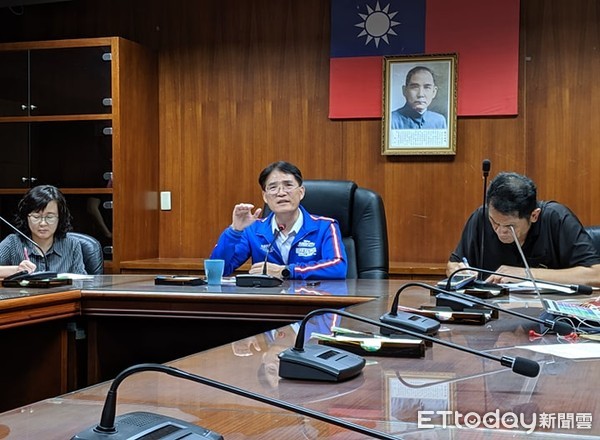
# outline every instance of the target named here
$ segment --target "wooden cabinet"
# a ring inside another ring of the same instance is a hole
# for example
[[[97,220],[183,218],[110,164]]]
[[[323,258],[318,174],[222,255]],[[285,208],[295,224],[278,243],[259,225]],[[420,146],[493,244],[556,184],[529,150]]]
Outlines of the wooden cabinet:
[[[99,46],[38,48],[33,47],[26,49],[0,52],[0,65],[8,67],[0,72],[0,116],[26,116],[92,114],[102,114],[110,112],[112,49],[108,44]]]
[[[74,230],[94,235],[104,246],[106,260],[112,260],[111,271],[119,272],[119,261],[158,257],[158,101],[157,58],[153,52],[133,42],[118,37],[0,44],[0,130],[0,214],[9,220],[13,218],[17,203],[28,188],[41,184],[51,184],[60,188],[67,198],[73,217]],[[0,232],[3,237],[11,232],[2,226]]]

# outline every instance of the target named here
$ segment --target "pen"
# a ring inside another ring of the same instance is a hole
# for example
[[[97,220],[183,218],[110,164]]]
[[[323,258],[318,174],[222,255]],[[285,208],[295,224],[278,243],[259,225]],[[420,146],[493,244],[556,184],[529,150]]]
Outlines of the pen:
[[[26,247],[24,247],[24,254],[25,260],[29,260],[28,252]]]
[[[466,267],[470,267],[469,263],[466,257],[464,257],[463,256],[462,261],[465,265]]]

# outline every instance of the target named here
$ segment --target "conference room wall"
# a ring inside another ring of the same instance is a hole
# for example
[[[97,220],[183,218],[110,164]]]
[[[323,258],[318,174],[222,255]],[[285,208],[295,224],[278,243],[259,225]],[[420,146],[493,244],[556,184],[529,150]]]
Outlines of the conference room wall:
[[[481,160],[488,158],[493,162],[491,176],[504,169],[527,173],[538,183],[541,197],[562,201],[578,213],[584,224],[600,223],[600,177],[596,170],[600,157],[596,133],[600,103],[599,68],[599,7],[595,0],[522,0],[519,99],[519,116],[506,117],[459,117],[456,157],[385,157],[381,155],[381,120],[328,120],[329,40],[330,2],[321,0],[224,0],[217,2],[190,0],[75,0],[26,8],[21,17],[0,9],[0,40],[5,41],[52,39],[119,35],[155,49],[159,54],[160,138],[160,191],[172,191],[172,210],[160,212],[159,257],[207,257],[219,233],[230,221],[233,204],[242,201],[263,205],[256,179],[261,168],[270,161],[282,159],[297,163],[307,178],[351,179],[382,194],[387,212],[391,260],[443,263],[454,246],[466,217],[482,200]]]

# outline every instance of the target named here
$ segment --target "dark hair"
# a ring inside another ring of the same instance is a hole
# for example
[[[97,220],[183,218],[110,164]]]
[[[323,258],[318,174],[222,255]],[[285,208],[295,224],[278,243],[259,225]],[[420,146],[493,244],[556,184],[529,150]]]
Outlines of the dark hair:
[[[301,186],[303,182],[302,172],[294,165],[288,162],[282,161],[270,163],[266,168],[264,168],[261,172],[258,179],[258,182],[263,191],[265,190],[266,181],[269,176],[273,171],[277,170],[285,174],[289,174],[293,175],[298,184]]]
[[[429,72],[432,76],[434,85],[437,83],[435,75],[433,71],[429,68],[425,66],[416,66],[408,71],[406,77],[405,82],[405,86],[408,86],[411,79],[413,75],[420,71],[424,71]]]
[[[67,232],[72,230],[71,220],[72,218],[63,195],[56,187],[49,185],[40,185],[30,189],[18,203],[18,209],[15,218],[15,226],[26,235],[31,236],[31,232],[28,223],[28,215],[33,212],[39,212],[44,210],[51,201],[55,201],[57,205],[59,218],[58,225],[55,234],[56,238],[61,238],[65,237]]]
[[[528,218],[537,207],[537,191],[534,182],[526,176],[515,173],[504,172],[497,175],[491,182],[487,192],[488,207],[490,205],[496,210],[505,215],[514,215],[516,212],[519,218]]]

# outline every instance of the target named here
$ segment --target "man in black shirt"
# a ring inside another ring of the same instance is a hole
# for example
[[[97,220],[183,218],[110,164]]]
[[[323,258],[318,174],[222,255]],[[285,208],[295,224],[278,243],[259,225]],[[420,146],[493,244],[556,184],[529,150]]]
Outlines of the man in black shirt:
[[[565,206],[553,201],[537,201],[536,186],[528,177],[514,173],[501,173],[491,181],[487,194],[486,219],[483,218],[483,207],[479,208],[471,215],[466,224],[460,241],[448,261],[446,271],[448,275],[469,263],[474,267],[502,273],[506,276],[492,275],[486,281],[494,283],[503,283],[511,281],[510,275],[526,277],[523,263],[517,247],[514,242],[512,227],[522,247],[533,276],[536,279],[560,283],[571,283],[600,286],[600,257],[591,240],[578,218]],[[482,259],[481,252],[482,228],[484,232],[484,254]]]

